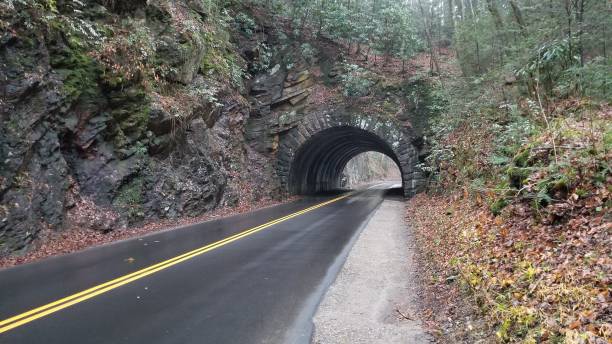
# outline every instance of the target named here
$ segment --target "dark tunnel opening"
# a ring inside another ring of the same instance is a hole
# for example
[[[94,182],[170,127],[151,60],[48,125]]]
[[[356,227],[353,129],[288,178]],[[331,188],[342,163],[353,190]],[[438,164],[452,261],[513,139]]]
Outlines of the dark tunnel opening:
[[[401,166],[395,153],[387,142],[371,132],[351,126],[340,126],[324,130],[312,136],[298,149],[292,162],[289,177],[289,184],[290,192],[294,194],[313,194],[326,191],[334,190],[340,187],[342,174],[347,163],[356,156],[362,153],[373,151],[386,155],[394,161],[401,172]]]

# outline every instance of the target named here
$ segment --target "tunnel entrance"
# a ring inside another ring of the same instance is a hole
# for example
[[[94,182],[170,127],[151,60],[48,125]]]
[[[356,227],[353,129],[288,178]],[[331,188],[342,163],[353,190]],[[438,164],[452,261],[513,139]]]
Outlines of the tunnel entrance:
[[[306,115],[295,125],[280,134],[276,162],[276,169],[281,188],[286,192],[292,194],[309,194],[337,189],[341,186],[343,170],[349,161],[357,155],[367,152],[377,152],[385,155],[394,161],[400,171],[404,195],[411,196],[418,192],[423,180],[422,175],[418,167],[418,149],[413,143],[415,138],[410,128],[404,127],[394,119],[386,116],[363,115],[339,112],[341,113],[317,113]]]
[[[384,154],[396,162],[401,171],[398,159],[393,150],[384,140],[372,133],[362,129],[346,126],[341,126],[324,130],[314,135],[299,148],[293,161],[290,172],[290,192],[296,194],[311,194],[323,191],[333,190],[342,187],[342,174],[348,162],[359,154],[371,151]]]

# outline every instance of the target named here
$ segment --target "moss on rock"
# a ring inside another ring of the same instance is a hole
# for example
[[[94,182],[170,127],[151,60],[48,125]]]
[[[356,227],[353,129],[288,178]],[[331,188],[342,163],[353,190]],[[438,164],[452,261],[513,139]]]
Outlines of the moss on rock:
[[[56,18],[49,21],[47,28],[46,42],[49,47],[49,60],[50,66],[63,78],[62,91],[69,102],[75,101],[82,96],[93,98],[100,94],[100,90],[98,86],[98,81],[101,70],[99,64],[91,57],[87,53],[87,49],[86,45],[70,28],[70,24],[63,19]]]
[[[113,201],[113,204],[127,212],[129,218],[132,219],[142,217],[144,214],[142,209],[143,199],[143,193],[144,179],[141,177],[137,177],[122,186],[119,190],[117,195]]]
[[[521,188],[526,178],[530,175],[531,171],[529,168],[514,167],[510,167],[506,170],[506,174],[509,180],[509,184],[513,187],[519,189]]]

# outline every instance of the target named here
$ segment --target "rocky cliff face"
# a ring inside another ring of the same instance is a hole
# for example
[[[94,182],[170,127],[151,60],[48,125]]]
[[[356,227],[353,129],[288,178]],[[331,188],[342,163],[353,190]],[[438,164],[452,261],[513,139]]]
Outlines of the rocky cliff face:
[[[273,190],[257,186],[264,173],[256,169],[268,160],[249,148],[244,139],[244,124],[250,110],[244,72],[255,57],[248,61],[234,51],[229,39],[236,31],[215,21],[226,20],[199,1],[58,1],[2,1],[0,8],[0,254],[23,249],[43,230],[59,230],[79,226],[105,231],[123,227],[145,219],[198,215],[219,205],[231,205],[243,198],[269,196]]]
[[[278,196],[279,182],[275,176],[274,161],[280,135],[295,126],[307,112],[344,103],[340,93],[331,94],[342,72],[340,48],[331,41],[311,35],[293,36],[293,29],[288,23],[237,3],[227,8],[218,8],[201,1],[185,0],[112,1],[107,0],[9,0],[0,3],[0,255],[22,251],[43,231],[69,230],[76,227],[105,231],[119,229],[146,220],[199,215],[216,207]],[[387,105],[389,96],[406,98],[406,88],[380,90],[379,101]],[[390,114],[405,122],[412,121],[410,109],[398,112],[391,108]]]

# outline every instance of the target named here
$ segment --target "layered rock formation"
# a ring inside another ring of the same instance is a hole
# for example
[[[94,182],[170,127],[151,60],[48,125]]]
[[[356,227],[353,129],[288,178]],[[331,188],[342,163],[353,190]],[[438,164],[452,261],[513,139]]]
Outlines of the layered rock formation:
[[[227,33],[211,30],[208,11],[197,1],[159,1],[119,2],[95,1],[9,1],[0,3],[0,102],[0,254],[22,249],[43,229],[58,230],[79,226],[105,231],[123,227],[146,218],[171,218],[184,215],[194,216],[218,206],[236,203],[247,189],[235,184],[236,171],[248,171],[247,160],[266,160],[252,155],[244,142],[243,125],[250,112],[246,95],[241,74],[232,84],[222,80],[248,63],[224,46],[220,48],[215,44],[228,44],[227,39],[219,36]],[[244,184],[256,179],[256,170],[240,177]],[[268,190],[257,190],[253,194],[269,195]]]

